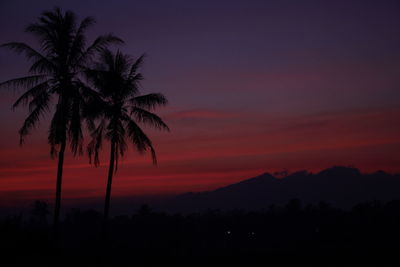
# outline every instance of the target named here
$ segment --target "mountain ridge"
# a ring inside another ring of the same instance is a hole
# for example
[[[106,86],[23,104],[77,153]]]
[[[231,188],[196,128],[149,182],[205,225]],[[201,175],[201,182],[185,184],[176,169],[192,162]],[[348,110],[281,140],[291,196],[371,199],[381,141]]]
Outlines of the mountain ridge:
[[[299,199],[305,204],[316,204],[322,201],[327,202],[335,206],[342,208],[349,208],[360,202],[378,200],[383,201],[387,201],[395,199],[400,199],[400,174],[392,174],[382,171],[377,171],[369,174],[361,173],[359,169],[351,167],[339,166],[334,166],[315,173],[304,171],[298,171],[281,178],[279,178],[267,172],[251,178],[247,179],[209,191],[195,193],[191,192],[179,195],[172,200],[162,205],[169,210],[173,210],[179,212],[202,211],[209,209],[215,209],[228,210],[233,209],[256,210],[266,209],[271,205],[285,205],[290,199]]]

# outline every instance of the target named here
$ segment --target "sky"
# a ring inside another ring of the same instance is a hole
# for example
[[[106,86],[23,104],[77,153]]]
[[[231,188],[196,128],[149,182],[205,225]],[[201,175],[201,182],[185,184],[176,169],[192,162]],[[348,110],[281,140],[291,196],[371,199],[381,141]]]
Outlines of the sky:
[[[315,172],[336,165],[355,166],[365,173],[380,170],[400,173],[400,15],[400,3],[394,0],[364,1],[339,0],[315,1],[255,1],[183,1],[133,1],[40,1],[2,0],[0,4],[0,43],[22,41],[37,47],[34,39],[23,28],[35,21],[42,11],[56,6],[74,11],[80,19],[87,16],[93,16],[97,22],[88,32],[89,41],[101,34],[114,33],[127,42],[119,49],[138,58],[143,52],[147,55],[142,72],[145,78],[141,88],[143,93],[160,92],[167,96],[169,105],[156,111],[172,129],[170,133],[161,133],[145,128],[155,145],[159,163],[157,167],[153,166],[149,155],[140,155],[131,149],[122,161],[113,183],[113,197],[178,194],[183,192],[210,190],[266,172],[307,170]],[[24,203],[37,199],[53,200],[55,188],[56,162],[50,158],[47,134],[49,116],[45,117],[23,146],[19,146],[18,130],[27,114],[27,109],[11,110],[11,105],[22,91],[2,90],[0,94],[0,204]],[[109,150],[105,147],[101,157],[102,165],[98,168],[89,165],[87,157],[73,158],[69,151],[66,156],[63,185],[63,198],[70,202],[104,197]],[[28,65],[24,57],[0,48],[0,81],[27,75]]]

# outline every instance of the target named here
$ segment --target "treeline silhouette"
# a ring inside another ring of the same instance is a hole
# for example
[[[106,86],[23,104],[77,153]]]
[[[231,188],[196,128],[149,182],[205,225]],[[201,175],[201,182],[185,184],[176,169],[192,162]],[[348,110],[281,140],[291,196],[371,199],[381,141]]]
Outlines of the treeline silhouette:
[[[238,264],[245,265],[259,263],[267,263],[283,265],[296,265],[306,263],[310,266],[399,266],[398,254],[400,233],[400,200],[383,203],[377,201],[360,203],[348,211],[335,208],[324,202],[314,205],[303,205],[298,199],[293,199],[283,206],[271,206],[262,212],[249,212],[241,210],[223,211],[215,210],[187,215],[156,212],[146,205],[128,215],[122,215],[110,218],[109,231],[106,236],[102,230],[103,215],[95,210],[69,209],[60,225],[58,238],[54,238],[53,229],[48,220],[49,215],[47,203],[37,201],[30,215],[11,216],[1,219],[0,226],[2,261],[11,260],[11,266],[136,266],[152,266],[170,263],[177,265],[200,266],[207,264]]]
[[[266,173],[232,184],[210,191],[190,193],[183,194],[168,202],[162,203],[165,207],[178,212],[193,211],[201,211],[210,208],[215,209],[228,210],[236,208],[248,210],[253,210],[264,209],[265,206],[270,204],[285,205],[289,199],[299,199],[303,202],[316,204],[320,201],[324,201],[330,203],[336,207],[345,209],[349,209],[359,202],[371,201],[376,199],[384,202],[399,198],[400,178],[400,174],[393,174],[382,171],[378,171],[371,173],[363,173],[358,169],[353,167],[339,166],[333,166],[316,173],[312,173],[307,171],[299,171],[279,177]]]

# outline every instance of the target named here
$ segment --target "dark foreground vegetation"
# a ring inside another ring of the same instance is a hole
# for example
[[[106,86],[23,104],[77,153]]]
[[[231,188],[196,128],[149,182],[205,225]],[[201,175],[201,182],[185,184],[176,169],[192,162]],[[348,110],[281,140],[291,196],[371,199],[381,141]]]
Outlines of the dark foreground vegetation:
[[[146,266],[171,263],[178,265],[195,266],[239,264],[243,266],[264,263],[283,265],[297,265],[304,262],[311,266],[397,266],[400,262],[398,256],[400,245],[400,201],[393,201],[383,204],[379,202],[371,202],[359,204],[349,211],[336,209],[325,203],[311,206],[302,206],[299,200],[291,200],[285,207],[272,206],[264,212],[232,211],[228,212],[210,211],[201,214],[183,215],[173,215],[154,212],[145,205],[131,215],[118,216],[111,219],[108,231],[104,231],[102,214],[92,210],[83,211],[75,209],[69,211],[60,225],[59,234],[55,233],[47,220],[47,204],[37,201],[30,216],[13,216],[1,219],[0,226],[2,261],[11,260],[9,266]]]

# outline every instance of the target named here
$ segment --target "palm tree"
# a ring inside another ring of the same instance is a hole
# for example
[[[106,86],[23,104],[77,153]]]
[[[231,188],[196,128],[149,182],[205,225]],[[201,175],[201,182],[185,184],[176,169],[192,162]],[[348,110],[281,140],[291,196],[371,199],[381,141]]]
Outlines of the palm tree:
[[[92,17],[85,17],[78,26],[76,16],[71,10],[64,13],[56,7],[53,11],[44,11],[36,23],[31,24],[26,28],[26,32],[33,34],[39,42],[40,48],[38,51],[25,43],[17,42],[8,43],[1,45],[18,53],[23,53],[32,64],[29,70],[31,75],[10,80],[0,83],[0,87],[24,88],[25,92],[14,102],[13,109],[21,105],[29,105],[29,114],[19,131],[21,146],[25,138],[38,123],[40,119],[54,108],[54,114],[50,123],[48,134],[48,141],[52,158],[58,156],[58,161],[54,218],[54,224],[56,228],[59,222],[64,154],[68,142],[74,155],[82,152],[82,112],[85,106],[96,97],[96,92],[84,85],[80,78],[87,64],[92,61],[93,57],[109,45],[115,43],[122,43],[122,40],[111,34],[100,36],[90,45],[86,46],[85,30],[96,22]]]
[[[154,93],[144,95],[140,95],[139,90],[139,84],[143,77],[138,71],[143,62],[143,55],[133,62],[129,56],[118,51],[116,54],[108,50],[104,50],[100,57],[100,63],[97,63],[93,69],[87,71],[87,76],[89,79],[98,90],[102,100],[92,111],[92,116],[95,116],[100,121],[97,127],[93,127],[92,135],[92,140],[88,145],[88,152],[91,163],[94,156],[94,165],[99,166],[99,151],[102,146],[102,140],[105,139],[110,142],[110,154],[107,185],[104,209],[104,218],[106,223],[108,222],[112,182],[113,175],[117,170],[119,157],[124,155],[127,149],[127,143],[131,142],[140,153],[150,150],[153,162],[153,164],[157,164],[155,151],[152,142],[139,126],[139,123],[147,124],[154,127],[159,130],[164,130],[169,131],[168,127],[161,118],[152,112],[157,106],[162,106],[167,104],[167,100],[162,94]]]

